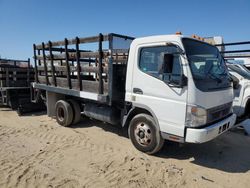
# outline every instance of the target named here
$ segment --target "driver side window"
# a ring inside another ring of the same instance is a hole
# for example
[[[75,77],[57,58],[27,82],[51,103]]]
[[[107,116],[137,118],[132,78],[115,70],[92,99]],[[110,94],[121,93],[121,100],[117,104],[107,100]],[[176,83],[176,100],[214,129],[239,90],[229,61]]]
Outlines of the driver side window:
[[[176,51],[176,47],[168,46],[161,46],[159,47],[152,47],[142,48],[140,53],[140,57],[139,66],[140,70],[152,76],[162,80],[170,79],[169,77],[171,74],[171,79],[177,80],[180,78],[181,74],[181,66],[180,57],[178,54],[174,54]]]

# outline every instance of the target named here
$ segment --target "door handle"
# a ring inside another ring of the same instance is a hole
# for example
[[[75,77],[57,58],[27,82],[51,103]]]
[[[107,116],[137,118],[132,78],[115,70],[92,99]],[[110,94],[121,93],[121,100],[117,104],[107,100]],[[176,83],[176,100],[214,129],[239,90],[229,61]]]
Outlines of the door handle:
[[[143,91],[139,88],[133,88],[133,93],[139,94],[143,94]]]

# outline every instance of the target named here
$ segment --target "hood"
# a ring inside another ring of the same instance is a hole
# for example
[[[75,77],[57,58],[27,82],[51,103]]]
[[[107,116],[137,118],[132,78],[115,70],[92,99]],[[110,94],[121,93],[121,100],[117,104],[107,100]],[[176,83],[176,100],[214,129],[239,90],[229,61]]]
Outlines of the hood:
[[[208,92],[203,92],[199,90],[196,88],[193,89],[196,91],[191,91],[190,95],[188,97],[188,103],[190,104],[194,104],[202,107],[206,109],[210,109],[224,104],[231,103],[233,100],[233,88],[229,88],[222,90],[220,90]]]

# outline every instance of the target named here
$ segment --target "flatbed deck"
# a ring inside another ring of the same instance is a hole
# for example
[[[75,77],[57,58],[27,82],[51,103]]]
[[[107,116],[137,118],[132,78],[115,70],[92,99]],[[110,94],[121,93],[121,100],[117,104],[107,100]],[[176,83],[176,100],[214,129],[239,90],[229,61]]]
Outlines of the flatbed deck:
[[[128,57],[128,53],[130,44],[134,38],[132,37],[112,33],[105,35],[100,34],[97,36],[83,38],[67,39],[61,41],[44,43],[37,45],[33,44],[34,50],[35,74],[35,81],[32,85],[34,88],[73,96],[86,99],[94,100],[112,105],[113,102],[118,102],[124,98],[125,81],[126,73],[126,65]]]

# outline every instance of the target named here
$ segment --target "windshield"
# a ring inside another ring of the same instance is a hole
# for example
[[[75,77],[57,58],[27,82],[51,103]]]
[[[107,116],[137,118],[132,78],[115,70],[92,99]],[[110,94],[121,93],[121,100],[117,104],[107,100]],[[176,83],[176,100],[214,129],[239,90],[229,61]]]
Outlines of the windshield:
[[[250,79],[250,72],[246,67],[245,69],[244,65],[230,64],[228,64],[229,71],[233,71],[239,74],[243,77],[247,79]]]
[[[187,38],[183,38],[183,43],[189,63],[190,68],[192,73],[195,84],[197,88],[203,91],[209,91],[221,89],[230,87],[231,85],[227,68],[223,58],[222,57],[217,48],[213,46],[206,43],[191,39]]]

